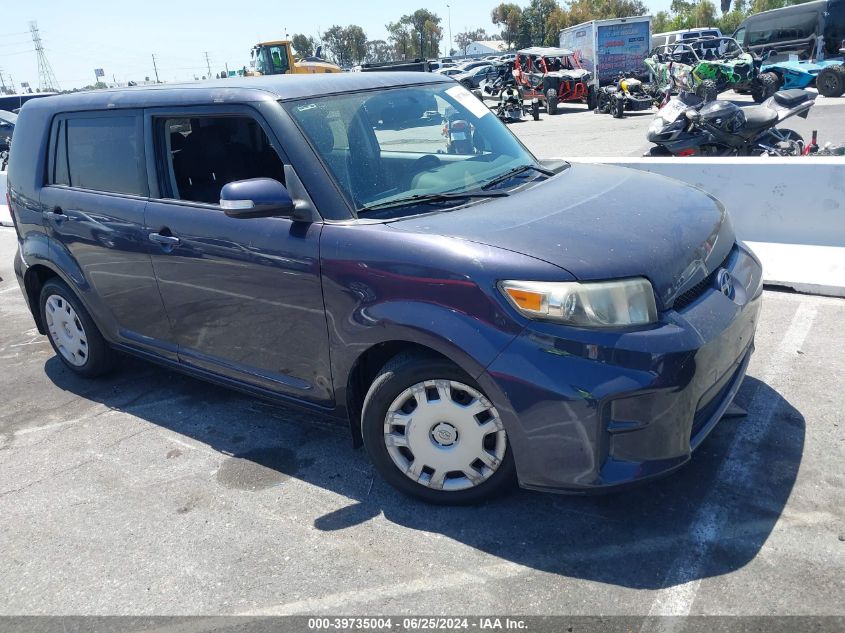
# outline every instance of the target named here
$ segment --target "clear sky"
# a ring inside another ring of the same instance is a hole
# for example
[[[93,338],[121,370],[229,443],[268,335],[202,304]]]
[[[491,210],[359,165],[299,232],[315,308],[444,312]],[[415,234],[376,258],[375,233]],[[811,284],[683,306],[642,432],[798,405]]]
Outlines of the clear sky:
[[[103,68],[109,81],[143,80],[146,76],[153,77],[152,53],[156,55],[160,79],[164,81],[185,80],[208,73],[204,52],[209,56],[212,74],[219,73],[227,62],[231,70],[248,64],[250,48],[256,41],[274,39],[301,32],[316,35],[334,24],[360,24],[370,39],[386,39],[384,24],[423,6],[443,17],[444,45],[449,36],[449,13],[453,35],[469,28],[485,28],[489,32],[497,30],[490,21],[490,13],[498,0],[451,0],[448,4],[443,0],[363,0],[279,0],[267,2],[233,2],[229,0],[7,0],[0,11],[0,68],[7,85],[11,74],[17,89],[25,81],[34,87],[38,84],[37,64],[28,25],[31,20],[37,21],[50,64],[62,88],[80,87],[94,82],[94,68]],[[655,12],[668,7],[670,0],[647,0],[646,4]],[[528,0],[516,1],[525,6]]]

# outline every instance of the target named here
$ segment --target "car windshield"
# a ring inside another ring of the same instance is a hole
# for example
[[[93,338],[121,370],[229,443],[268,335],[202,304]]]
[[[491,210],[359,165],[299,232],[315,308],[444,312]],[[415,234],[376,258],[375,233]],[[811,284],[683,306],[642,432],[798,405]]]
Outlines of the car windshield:
[[[304,99],[284,104],[353,208],[360,214],[389,206],[391,216],[432,211],[432,205],[442,208],[447,201],[453,206],[485,198],[480,192],[494,181],[499,194],[513,184],[523,184],[526,179],[546,177],[542,171],[527,168],[537,166],[536,160],[516,139],[483,102],[463,87],[450,82]],[[513,172],[513,182],[500,180],[507,172]]]

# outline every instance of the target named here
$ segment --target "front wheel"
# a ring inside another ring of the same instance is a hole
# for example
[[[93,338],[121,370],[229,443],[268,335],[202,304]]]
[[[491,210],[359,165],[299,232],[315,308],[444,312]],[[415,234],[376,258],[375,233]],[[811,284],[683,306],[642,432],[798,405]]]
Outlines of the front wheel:
[[[613,107],[613,117],[620,119],[624,117],[624,113],[625,101],[623,98],[618,98],[614,100]]]
[[[751,83],[751,93],[753,100],[757,103],[761,103],[773,95],[780,89],[781,81],[778,75],[772,72],[766,72],[761,74]]]
[[[816,86],[818,91],[822,96],[829,97],[839,97],[845,94],[845,65],[829,66],[822,69],[819,73],[816,79]]]
[[[444,504],[461,504],[478,502],[500,490],[514,480],[514,464],[503,423],[496,408],[471,378],[454,365],[445,360],[415,356],[400,356],[389,362],[376,377],[365,399],[362,416],[362,431],[364,444],[375,467],[388,482],[401,491],[429,502]]]
[[[546,94],[547,112],[551,115],[557,115],[558,99],[558,95],[556,89],[549,89]]]
[[[716,83],[711,80],[703,80],[695,90],[695,94],[701,98],[706,103],[714,101],[718,98],[718,89]]]
[[[74,373],[87,378],[93,378],[106,373],[114,366],[114,353],[104,339],[85,308],[66,284],[58,279],[50,279],[44,285],[40,294],[40,306],[42,321],[47,331],[48,338],[59,359]]]

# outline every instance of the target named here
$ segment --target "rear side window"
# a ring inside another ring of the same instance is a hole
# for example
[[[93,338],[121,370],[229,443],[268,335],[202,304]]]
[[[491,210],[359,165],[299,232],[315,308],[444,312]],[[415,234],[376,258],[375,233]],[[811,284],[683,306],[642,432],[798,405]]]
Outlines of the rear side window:
[[[142,168],[143,160],[140,118],[134,115],[117,115],[100,117],[82,116],[69,116],[60,120],[56,126],[51,183],[111,193],[117,193],[146,196],[147,190]]]

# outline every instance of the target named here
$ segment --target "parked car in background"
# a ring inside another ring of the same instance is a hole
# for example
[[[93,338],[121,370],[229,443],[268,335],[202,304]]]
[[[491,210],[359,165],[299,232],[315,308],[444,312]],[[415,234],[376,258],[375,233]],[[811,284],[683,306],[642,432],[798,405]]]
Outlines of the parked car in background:
[[[422,73],[348,73],[231,79],[151,88],[69,94],[26,103],[17,122],[7,181],[18,242],[13,268],[39,332],[46,335],[65,369],[87,379],[107,373],[124,352],[265,398],[289,402],[344,419],[383,477],[400,490],[434,503],[476,502],[517,480],[527,489],[580,491],[601,490],[666,474],[685,464],[718,422],[739,389],[752,353],[762,294],[761,264],[737,238],[725,207],[698,188],[632,169],[536,159],[476,97],[448,78]]]
[[[652,34],[651,38],[651,50],[659,48],[668,47],[677,43],[689,40],[694,40],[706,37],[720,37],[723,35],[718,27],[700,27],[673,31]]]
[[[490,65],[490,61],[480,60],[475,60],[473,61],[465,62],[457,65],[462,71],[466,72],[478,67]]]
[[[820,61],[829,58],[841,57],[839,50],[840,44],[845,37],[845,0],[816,0],[755,14],[746,18],[735,31],[734,38],[746,49],[760,56],[765,56],[768,63],[787,61],[792,54],[800,60],[810,59]]]
[[[497,75],[494,65],[489,64],[475,67],[468,71],[459,74],[453,75],[453,78],[469,89],[473,89],[478,88],[483,81],[489,80]]]
[[[460,68],[454,67],[447,67],[445,68],[441,68],[434,71],[434,73],[443,75],[448,76],[455,76],[463,74],[463,72]]]

